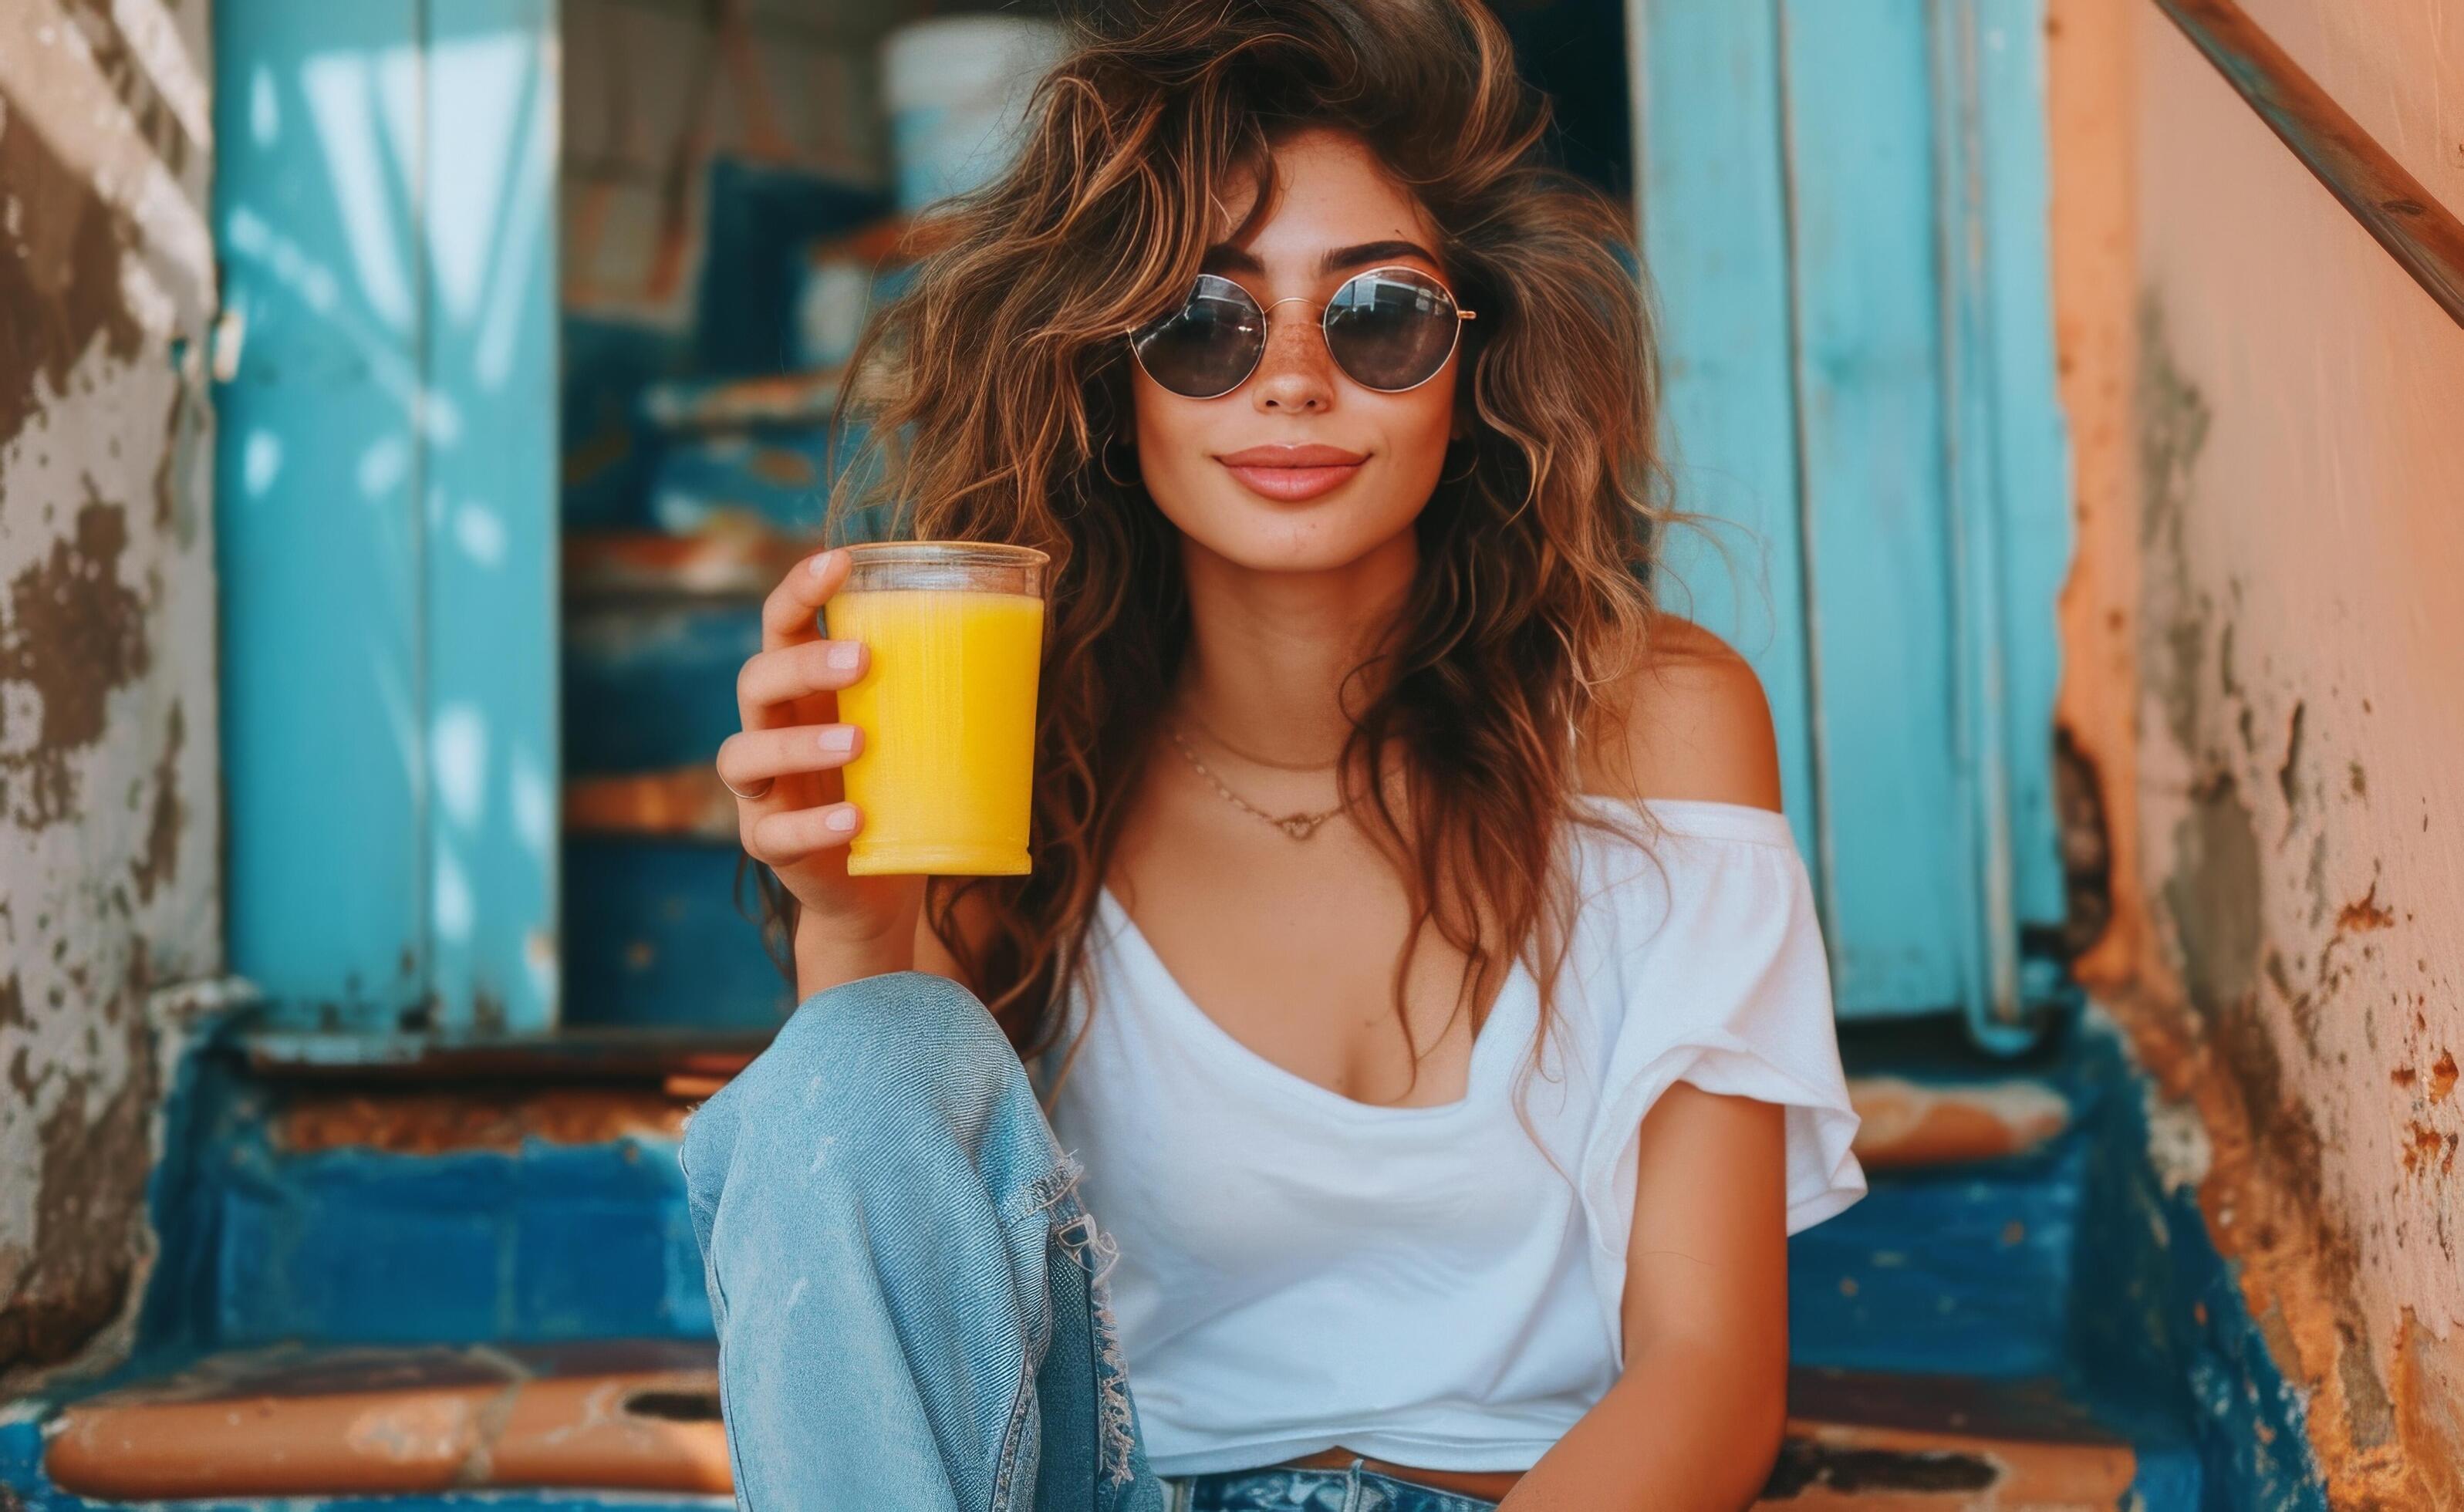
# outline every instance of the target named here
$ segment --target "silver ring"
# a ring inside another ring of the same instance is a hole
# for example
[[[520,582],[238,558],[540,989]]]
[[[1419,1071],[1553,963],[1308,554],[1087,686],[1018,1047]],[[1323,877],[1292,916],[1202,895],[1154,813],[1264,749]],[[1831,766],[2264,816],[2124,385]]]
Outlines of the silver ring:
[[[720,774],[721,784],[735,796],[740,800],[753,800],[760,799],[775,785],[775,776],[764,779],[762,785],[758,789],[749,793],[736,788]]]

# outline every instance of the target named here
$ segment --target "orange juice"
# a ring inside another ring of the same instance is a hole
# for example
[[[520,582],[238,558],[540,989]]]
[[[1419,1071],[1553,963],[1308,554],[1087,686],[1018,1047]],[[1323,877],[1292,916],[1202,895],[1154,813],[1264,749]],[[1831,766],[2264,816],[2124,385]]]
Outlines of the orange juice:
[[[843,770],[847,798],[865,816],[847,859],[849,874],[1021,874],[1031,870],[1027,848],[1036,699],[1044,614],[1043,600],[1030,594],[947,587],[842,590],[825,603],[825,615],[830,638],[863,642],[870,650],[867,675],[838,694],[840,718],[863,731],[861,754]]]

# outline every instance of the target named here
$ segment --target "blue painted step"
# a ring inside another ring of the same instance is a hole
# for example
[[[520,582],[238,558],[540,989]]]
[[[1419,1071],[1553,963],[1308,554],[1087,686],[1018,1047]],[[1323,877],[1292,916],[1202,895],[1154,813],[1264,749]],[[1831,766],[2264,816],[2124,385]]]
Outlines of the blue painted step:
[[[225,1347],[291,1337],[439,1341],[698,1333],[709,1326],[671,1138],[657,1129],[600,1143],[560,1146],[532,1138],[517,1150],[403,1155],[366,1148],[278,1150],[279,1089],[255,1089],[262,1113],[237,1120],[198,1152],[188,1200],[200,1215],[195,1269],[207,1283],[205,1346]],[[2084,1135],[2070,1135],[2036,1155],[1956,1171],[1877,1174],[1867,1201],[1792,1241],[1792,1323],[1798,1359],[1807,1365],[2007,1377],[2050,1374],[2062,1369],[2071,1324],[2069,1257],[2083,1188]]]
[[[649,837],[574,837],[564,841],[566,1021],[579,1025],[688,1024],[711,1030],[775,1029],[795,1007],[794,988],[766,953],[753,918],[759,913],[754,873],[736,845]]]
[[[283,1157],[254,1144],[233,1148],[220,1178],[213,1336],[224,1347],[296,1338],[366,1341],[566,1340],[634,1334],[701,1336],[712,1329],[702,1268],[682,1197],[672,1141],[628,1139],[613,1145],[563,1148],[534,1141],[514,1154],[392,1155],[346,1150]]]
[[[723,602],[598,605],[567,614],[563,648],[563,717],[565,766],[569,775],[641,772],[712,761],[720,743],[742,726],[735,689],[742,662],[761,647],[759,602]]]
[[[197,1100],[218,1111],[187,1141],[176,1212],[160,1217],[166,1251],[148,1307],[150,1336],[194,1352],[291,1339],[395,1342],[545,1341],[627,1336],[707,1338],[710,1321],[673,1152],[682,1111],[711,1082],[659,1093],[661,1075],[676,1069],[726,1072],[762,1042],[753,1035],[607,1028],[534,1045],[330,1036],[256,1037],[253,1063],[224,1050],[223,1087]],[[2187,1197],[2154,1193],[2135,1090],[2107,1041],[2052,1048],[2032,1072],[2059,1086],[2080,1115],[2073,1129],[2030,1154],[1946,1169],[1877,1171],[1868,1201],[1793,1241],[1792,1323],[1799,1366],[1886,1372],[1899,1379],[1997,1381],[2074,1401],[2137,1447],[2137,1479],[2147,1507],[2306,1506],[2297,1401],[2283,1393]],[[512,1088],[588,1078],[648,1110],[620,1136],[426,1154],[383,1152],[401,1129],[463,1129],[472,1118],[443,1104],[477,1096],[485,1079]],[[338,1126],[369,1129],[359,1147],[276,1148],[277,1133],[309,1095],[341,1101]],[[1976,1070],[1851,1041],[1851,1069],[1923,1079]],[[317,1091],[301,1076],[342,1072],[357,1059],[367,1081],[363,1092]]]
[[[1845,1212],[1793,1238],[1790,1250],[1792,1353],[1802,1362],[1853,1370],[2016,1377],[2059,1373],[2067,1358],[2073,1299],[2072,1273],[2088,1152],[2086,1133],[2074,1131],[2034,1155],[1968,1167],[1872,1173],[1868,1196]]]
[[[276,1150],[268,1122],[240,1128],[198,1168],[197,1194],[211,1216],[212,1343],[223,1347],[289,1337],[409,1341],[583,1338],[610,1334],[692,1334],[709,1326],[671,1139],[656,1132],[581,1146],[528,1140],[518,1150],[401,1155],[369,1149]],[[2070,1328],[2070,1252],[2082,1188],[2083,1143],[2070,1135],[2039,1155],[1958,1171],[1880,1174],[1866,1202],[1792,1240],[1792,1328],[1800,1363],[1847,1369],[2015,1377],[2059,1373]]]
[[[830,491],[845,478],[851,493],[861,494],[867,481],[878,476],[875,460],[865,454],[869,431],[860,422],[831,423],[838,376],[821,372],[703,383],[668,383],[645,392],[644,407],[656,456],[648,484],[640,523],[670,534],[688,535],[720,525],[765,525],[786,534],[819,538]]]

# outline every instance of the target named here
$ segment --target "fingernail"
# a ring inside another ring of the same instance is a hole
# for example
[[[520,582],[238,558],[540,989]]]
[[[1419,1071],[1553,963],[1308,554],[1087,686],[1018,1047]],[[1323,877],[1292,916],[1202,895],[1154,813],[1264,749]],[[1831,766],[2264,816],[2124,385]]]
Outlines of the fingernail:
[[[827,654],[827,663],[833,669],[851,670],[858,665],[862,648],[858,643],[847,642],[832,645]]]
[[[854,727],[844,725],[825,726],[819,732],[818,740],[822,749],[828,752],[845,754],[854,748],[856,734]]]
[[[825,826],[833,831],[844,832],[854,830],[859,821],[859,815],[852,806],[843,804],[828,811],[825,817]]]
[[[807,566],[810,573],[817,577],[823,575],[834,564],[835,560],[841,554],[841,548],[834,548],[817,555],[808,559]]]

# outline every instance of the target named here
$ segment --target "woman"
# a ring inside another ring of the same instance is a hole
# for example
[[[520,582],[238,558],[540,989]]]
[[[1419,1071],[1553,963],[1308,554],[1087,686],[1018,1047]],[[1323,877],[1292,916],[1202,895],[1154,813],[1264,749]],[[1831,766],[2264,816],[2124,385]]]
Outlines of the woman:
[[[1656,506],[1650,344],[1622,219],[1602,197],[1541,164],[1546,106],[1517,82],[1501,30],[1475,0],[1211,0],[1120,7],[1049,75],[1016,166],[936,220],[927,266],[866,342],[899,534],[1031,543],[1056,558],[1041,697],[1031,878],[848,878],[841,858],[865,817],[840,799],[834,770],[863,747],[831,700],[865,670],[865,649],[815,634],[846,557],[817,554],[772,593],[717,770],[740,800],[743,847],[776,876],[801,1004],[770,1049],[693,1114],[681,1154],[712,1298],[738,1502],[756,1508],[1738,1507],[1754,1498],[1776,1454],[1785,1411],[1785,1237],[1861,1194],[1807,875],[1780,813],[1771,722],[1756,678],[1727,646],[1651,601]]]

